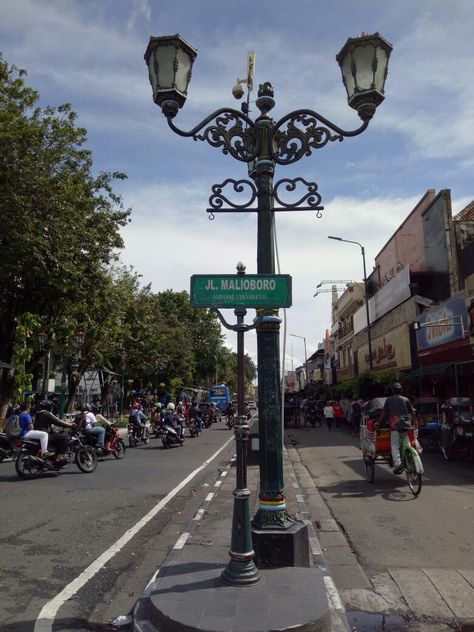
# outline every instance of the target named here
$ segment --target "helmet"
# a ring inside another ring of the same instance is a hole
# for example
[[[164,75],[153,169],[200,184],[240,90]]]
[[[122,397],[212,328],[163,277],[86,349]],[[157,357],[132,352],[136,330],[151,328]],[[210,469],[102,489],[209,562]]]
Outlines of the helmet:
[[[399,382],[395,382],[392,387],[394,391],[399,392],[403,391],[402,390],[402,386]]]
[[[175,406],[174,403],[170,402],[169,404],[168,402],[167,409],[173,411],[175,410]]]
[[[161,403],[157,403],[156,406],[156,407],[159,411],[160,409],[161,411],[162,405]]]
[[[140,404],[137,402],[133,404],[132,407],[134,409],[139,410],[140,408]]]
[[[17,404],[13,406],[13,413],[15,414],[19,414],[20,412],[20,406],[21,405]]]
[[[44,400],[40,401],[37,407],[37,411],[51,411],[52,409],[52,402],[48,400]]]
[[[181,400],[178,405],[181,406],[183,405],[183,403]]]

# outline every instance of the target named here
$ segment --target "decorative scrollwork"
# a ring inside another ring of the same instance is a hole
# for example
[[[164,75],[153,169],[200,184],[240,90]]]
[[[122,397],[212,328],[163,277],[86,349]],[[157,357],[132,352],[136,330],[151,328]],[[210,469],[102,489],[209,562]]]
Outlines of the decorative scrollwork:
[[[210,211],[214,210],[218,211],[223,208],[224,203],[228,204],[233,210],[243,210],[251,206],[257,196],[257,190],[255,186],[251,181],[243,179],[241,180],[236,180],[229,178],[222,183],[213,185],[211,190],[213,194],[209,199]],[[234,191],[239,194],[246,192],[247,194],[247,201],[243,204],[238,204],[230,199],[228,195],[224,195],[223,190],[228,184],[231,184]]]
[[[256,133],[254,122],[248,117],[237,110],[223,108],[216,111],[188,132],[181,130],[175,126],[172,119],[168,117],[168,123],[172,130],[182,136],[191,137],[195,140],[207,141],[211,146],[222,149],[223,154],[229,154],[236,159],[245,162],[250,162],[258,156],[259,150],[259,139]],[[214,120],[212,125],[207,124]]]
[[[285,130],[275,129],[274,134],[274,151],[273,156],[274,160],[280,164],[289,164],[297,161],[304,156],[310,156],[313,149],[319,149],[323,147],[330,141],[342,141],[343,137],[339,134],[332,134],[328,128],[318,125],[318,120],[314,117],[306,114],[296,113],[286,122],[287,126]]]
[[[216,124],[210,126],[204,130],[203,134],[197,134],[193,136],[194,140],[200,140],[207,141],[211,146],[218,147],[222,147],[223,154],[229,154],[239,160],[247,162],[250,156],[254,154],[254,149],[256,144],[254,130],[248,127],[244,128],[242,120],[231,113],[227,113],[222,116],[216,118]]]
[[[287,208],[296,209],[306,203],[307,206],[298,210],[314,210],[320,212],[323,208],[321,205],[322,198],[318,191],[318,187],[316,183],[307,181],[301,177],[298,177],[294,179],[287,179],[287,178],[280,180],[274,184],[273,192],[275,200],[283,207]],[[295,191],[298,183],[303,183],[307,189],[306,193],[296,201],[292,202],[284,202],[278,194],[278,190],[280,186],[285,185],[285,189],[290,192]],[[317,217],[321,217],[320,213]]]

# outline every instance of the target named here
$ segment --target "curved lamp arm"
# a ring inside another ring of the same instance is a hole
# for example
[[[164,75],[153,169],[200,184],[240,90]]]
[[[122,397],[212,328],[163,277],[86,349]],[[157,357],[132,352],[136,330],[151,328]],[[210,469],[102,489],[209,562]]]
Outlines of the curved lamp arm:
[[[212,113],[192,129],[188,131],[181,130],[174,124],[171,116],[167,116],[168,125],[177,134],[184,137],[191,137],[195,140],[207,141],[213,147],[222,147],[223,154],[230,154],[236,159],[247,163],[253,161],[258,156],[260,147],[259,138],[255,130],[255,123],[248,117],[237,110],[230,108],[220,108]],[[213,120],[214,124],[208,125]]]
[[[216,314],[224,327],[230,330],[246,332],[255,328],[258,326],[263,317],[263,315],[256,318],[252,325],[242,324],[231,325],[225,320],[219,309],[215,308],[210,308],[209,311]]]
[[[344,130],[316,112],[309,109],[301,109],[288,114],[276,122],[272,131],[272,159],[279,164],[291,164],[301,159],[304,155],[309,156],[313,150],[322,148],[329,142],[342,141],[344,137],[351,137],[361,134],[369,126],[369,119],[364,120],[361,126],[355,130],[351,131]]]

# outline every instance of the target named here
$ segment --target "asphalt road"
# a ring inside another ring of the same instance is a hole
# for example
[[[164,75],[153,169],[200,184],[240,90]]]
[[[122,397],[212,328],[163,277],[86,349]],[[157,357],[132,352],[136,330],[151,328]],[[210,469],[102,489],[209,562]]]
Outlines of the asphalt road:
[[[447,463],[438,451],[425,450],[421,456],[425,471],[422,491],[418,498],[413,497],[403,476],[394,476],[387,465],[375,465],[375,481],[372,485],[366,481],[357,439],[346,431],[328,430],[324,428],[295,429],[289,428],[287,432],[325,501],[350,543],[367,575],[375,575],[389,568],[401,568],[474,569],[474,548],[472,544],[472,526],[474,522],[474,462],[461,459]]]
[[[35,629],[35,623],[42,607],[57,595],[159,503],[191,473],[217,452],[232,435],[222,421],[204,432],[196,439],[187,439],[183,447],[163,449],[160,439],[152,438],[149,444],[128,450],[123,461],[108,457],[99,462],[97,469],[93,474],[83,474],[73,464],[58,474],[47,474],[33,481],[19,480],[11,462],[0,464],[1,515],[0,534],[0,631],[30,632]],[[102,630],[104,621],[128,611],[179,536],[180,530],[187,525],[218,476],[219,469],[235,451],[232,440],[228,446],[191,480],[119,551],[88,581],[59,608],[56,620],[62,629],[87,630]]]

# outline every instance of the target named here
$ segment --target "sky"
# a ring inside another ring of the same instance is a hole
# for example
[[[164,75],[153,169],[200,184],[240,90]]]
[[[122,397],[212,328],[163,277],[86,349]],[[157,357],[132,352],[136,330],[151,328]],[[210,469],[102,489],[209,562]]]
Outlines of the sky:
[[[0,50],[8,63],[28,70],[27,83],[40,93],[42,106],[70,103],[78,114],[78,125],[85,127],[96,171],[124,171],[129,179],[114,186],[132,212],[130,224],[121,231],[125,244],[120,261],[136,270],[155,292],[189,290],[192,274],[234,274],[239,260],[245,263],[248,273],[256,274],[257,225],[255,213],[219,214],[211,222],[206,211],[213,184],[246,177],[246,165],[203,142],[181,137],[169,130],[165,117],[153,101],[144,54],[150,37],[178,33],[198,50],[186,103],[173,122],[188,131],[218,107],[240,107],[231,92],[237,78],[245,77],[247,51],[256,51],[255,86],[270,80],[275,92],[275,120],[296,109],[311,108],[347,131],[360,127],[357,113],[349,107],[335,56],[349,37],[377,31],[393,45],[383,101],[364,134],[327,145],[292,166],[277,166],[275,179],[301,177],[317,183],[324,207],[321,218],[310,212],[276,213],[279,273],[291,275],[293,304],[286,312],[285,370],[300,366],[315,350],[331,324],[331,293],[314,294],[320,281],[363,280],[363,264],[359,246],[327,239],[332,234],[364,245],[369,275],[377,254],[428,189],[451,189],[454,215],[474,198],[472,174],[474,166],[474,2],[470,0],[291,0],[173,0],[0,0]],[[256,361],[256,335],[252,331],[245,335],[245,349]],[[251,95],[251,117],[257,117],[256,90]],[[227,344],[236,349],[236,334],[226,333]],[[232,310],[223,311],[227,321],[236,322]],[[248,309],[247,323],[256,313]]]

